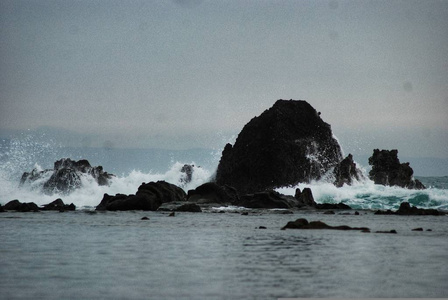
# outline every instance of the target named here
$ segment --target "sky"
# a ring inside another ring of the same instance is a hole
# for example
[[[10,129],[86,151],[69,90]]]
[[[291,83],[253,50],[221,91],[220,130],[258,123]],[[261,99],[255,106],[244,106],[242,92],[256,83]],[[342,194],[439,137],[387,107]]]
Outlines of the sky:
[[[331,126],[346,153],[371,154],[373,149],[398,149],[401,156],[448,158],[448,1],[417,0],[331,1],[208,1],[194,0],[186,1],[42,0],[36,1],[0,0],[0,136],[4,138],[22,132],[47,132],[70,146],[91,147],[148,148],[186,149],[193,148],[218,148],[233,140],[247,122],[273,105],[277,99],[299,99],[308,101]]]

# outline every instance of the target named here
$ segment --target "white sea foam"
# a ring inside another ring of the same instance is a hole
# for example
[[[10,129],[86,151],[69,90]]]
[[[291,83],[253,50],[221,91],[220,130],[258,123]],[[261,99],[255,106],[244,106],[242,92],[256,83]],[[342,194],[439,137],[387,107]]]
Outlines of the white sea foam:
[[[208,170],[196,166],[194,162],[188,163],[194,165],[191,181],[186,184],[183,180],[186,174],[180,171],[185,163],[175,162],[167,172],[163,173],[146,173],[134,170],[127,175],[114,177],[111,181],[109,186],[99,186],[95,180],[89,176],[81,176],[82,187],[73,191],[68,195],[58,195],[60,194],[47,195],[43,193],[41,188],[43,184],[49,178],[43,178],[30,184],[19,188],[19,181],[11,180],[3,170],[0,170],[0,203],[4,204],[15,198],[22,202],[33,202],[39,205],[46,204],[60,197],[66,204],[73,203],[78,207],[83,207],[88,206],[93,207],[99,204],[105,192],[112,195],[119,193],[126,194],[135,194],[139,187],[143,182],[147,182],[163,180],[170,183],[177,185],[187,191],[209,181],[211,174]]]

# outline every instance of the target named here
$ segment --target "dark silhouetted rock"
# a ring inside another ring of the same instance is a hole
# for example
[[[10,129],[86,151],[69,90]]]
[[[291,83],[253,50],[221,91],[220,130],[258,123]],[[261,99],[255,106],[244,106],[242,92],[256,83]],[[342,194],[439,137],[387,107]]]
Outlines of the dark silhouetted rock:
[[[356,166],[356,164],[353,160],[353,156],[350,154],[334,167],[334,172],[335,180],[334,185],[341,188],[344,184],[351,185],[354,180],[358,181],[363,178],[362,173]]]
[[[332,134],[330,125],[324,122],[313,107],[305,101],[285,100],[278,100],[272,107],[247,123],[239,134],[234,145],[227,144],[223,150],[216,174],[216,182],[220,185],[229,185],[234,187],[239,191],[240,195],[268,190],[278,187],[295,185],[300,182],[308,182],[312,180],[319,179],[329,170],[338,164],[342,159],[340,146]]]
[[[81,177],[85,176],[93,178],[99,185],[108,185],[110,180],[114,175],[104,172],[102,166],[92,167],[87,160],[74,161],[68,158],[64,158],[55,162],[53,170],[48,169],[40,171],[34,168],[30,173],[26,172],[23,174],[20,182],[20,186],[30,184],[38,180],[49,177],[49,179],[44,182],[42,186],[39,186],[45,194],[51,195],[55,193],[68,194],[82,185]]]
[[[176,208],[176,211],[181,212],[202,212],[202,209],[196,204],[192,203],[188,203],[188,204],[181,205],[181,206]]]
[[[321,229],[342,230],[358,230],[366,232],[370,232],[370,229],[366,227],[351,227],[346,225],[336,226],[331,226],[326,224],[326,223],[319,221],[315,221],[309,222],[305,219],[302,218],[295,221],[288,222],[282,229],[282,230],[287,229]]]
[[[105,194],[100,204],[96,208],[96,210],[109,210],[113,211],[134,210],[142,210],[155,211],[164,203],[176,201],[184,201],[186,194],[182,189],[172,184],[162,181],[157,182],[143,183],[138,189],[137,193],[134,195],[129,195],[119,194],[112,196]]]
[[[59,198],[54,201],[48,204],[43,205],[42,209],[40,210],[47,210],[66,211],[72,211],[76,210],[76,206],[72,203],[70,205],[66,204]]]
[[[2,212],[6,212],[3,206],[0,204],[0,214]]]
[[[395,230],[391,230],[387,231],[377,231],[374,233],[380,233],[393,234],[397,234],[397,231]]]
[[[435,209],[426,209],[418,208],[414,206],[412,206],[407,202],[402,202],[399,208],[396,213],[396,214],[401,215],[445,215],[445,213],[437,210]]]
[[[303,206],[316,207],[317,205],[314,199],[312,192],[310,188],[304,188],[302,193],[299,188],[296,188],[295,194],[294,198],[298,200],[299,204],[299,206]]]
[[[180,172],[182,173],[182,177],[180,179],[180,186],[184,186],[191,182],[194,170],[194,165],[186,164],[181,168]]]
[[[318,209],[327,210],[337,209],[342,210],[350,210],[351,208],[351,207],[341,202],[342,203],[335,203],[337,204],[330,203],[316,204],[316,208]]]
[[[290,196],[283,195],[275,191],[269,191],[263,192],[253,194],[249,194],[242,196],[239,205],[248,208],[263,208],[267,209],[282,208],[286,209],[295,208],[299,207],[299,203],[294,197]]]
[[[22,203],[18,200],[13,200],[5,204],[4,209],[7,210],[12,210],[20,212],[35,212],[39,211],[39,207],[34,203],[32,202],[26,203]]]
[[[410,163],[400,163],[398,156],[398,150],[383,150],[375,149],[372,156],[369,159],[369,164],[373,167],[369,173],[370,179],[374,181],[375,184],[379,184],[387,186],[397,186],[412,189],[425,189],[424,185],[418,180],[413,179],[413,171],[409,164]]]
[[[395,212],[390,210],[383,211],[379,210],[374,213],[377,215],[432,215],[437,216],[442,215],[446,215],[446,213],[445,212],[434,209],[428,209],[418,208],[414,206],[412,206],[407,202],[402,202],[400,205],[399,209]]]
[[[423,231],[423,228],[419,227],[420,228],[415,228],[411,230],[413,231]]]
[[[239,202],[239,196],[237,190],[227,185],[221,186],[213,182],[209,182],[199,186],[193,190],[189,190],[187,196],[188,201],[200,203],[229,203],[234,204]]]
[[[146,217],[142,217],[141,220],[151,220],[149,218],[145,216]]]

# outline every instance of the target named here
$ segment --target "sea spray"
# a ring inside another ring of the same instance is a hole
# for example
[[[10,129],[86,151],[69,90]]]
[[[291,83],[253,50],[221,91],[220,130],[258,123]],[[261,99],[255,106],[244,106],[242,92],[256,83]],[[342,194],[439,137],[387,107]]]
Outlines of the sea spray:
[[[18,181],[11,180],[8,176],[4,176],[4,172],[0,171],[0,178],[1,182],[0,189],[0,203],[4,204],[13,199],[17,199],[23,202],[33,202],[40,205],[49,203],[57,198],[63,199],[64,203],[74,203],[78,208],[83,207],[94,207],[99,204],[102,198],[105,193],[112,195],[119,193],[126,194],[135,194],[139,187],[143,182],[147,182],[163,180],[181,187],[186,191],[209,181],[211,174],[208,170],[197,166],[194,162],[188,164],[192,166],[193,170],[190,182],[185,182],[184,178],[185,174],[181,170],[185,163],[175,162],[166,173],[160,173],[144,172],[135,170],[124,176],[117,176],[112,178],[109,186],[99,186],[93,178],[88,176],[81,176],[82,186],[67,195],[61,195],[57,194],[49,195],[44,194],[37,186],[43,184],[43,180],[20,188],[18,186]]]

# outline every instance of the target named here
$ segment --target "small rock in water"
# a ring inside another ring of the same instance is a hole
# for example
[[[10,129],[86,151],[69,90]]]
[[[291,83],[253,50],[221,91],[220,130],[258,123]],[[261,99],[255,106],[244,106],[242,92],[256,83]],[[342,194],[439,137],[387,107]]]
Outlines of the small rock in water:
[[[242,212],[241,215],[244,215],[246,216],[250,213],[246,212]]]
[[[175,212],[173,212],[169,214],[169,217],[174,217],[175,216]]]
[[[359,212],[357,211],[356,210],[354,214],[356,215],[359,215]]]
[[[324,214],[331,215],[329,214],[333,215],[336,213],[333,211],[327,211],[322,214]]]
[[[264,226],[259,226],[258,229],[268,229]]]
[[[376,233],[384,233],[397,234],[397,231],[395,230],[391,230],[389,231],[376,231]]]
[[[415,228],[411,230],[413,231],[423,231],[423,228],[419,227],[420,228]]]
[[[145,216],[146,217],[142,217],[141,220],[149,220],[149,218]]]
[[[428,229],[425,231],[432,231],[432,229]]]

